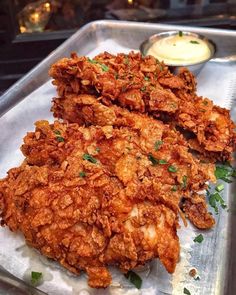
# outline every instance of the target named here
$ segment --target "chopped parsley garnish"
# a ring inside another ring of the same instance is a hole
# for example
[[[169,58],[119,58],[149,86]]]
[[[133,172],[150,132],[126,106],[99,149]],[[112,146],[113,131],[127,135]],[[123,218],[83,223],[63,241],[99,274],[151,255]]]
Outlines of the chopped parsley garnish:
[[[173,44],[173,46],[176,46],[176,44]]]
[[[190,40],[190,43],[195,44],[201,44],[199,42],[194,40]]]
[[[142,285],[142,280],[139,275],[138,276],[135,272],[131,271],[128,271],[126,275],[125,273],[125,277],[138,289],[140,289]]]
[[[216,198],[215,194],[213,194],[209,196],[209,203],[212,208],[214,208],[216,214],[218,214],[219,211],[217,205]]]
[[[181,37],[183,36],[183,32],[181,31],[180,30],[178,34],[180,38]]]
[[[82,172],[79,172],[79,176],[82,178],[83,178],[87,175],[86,174],[84,171],[80,171]]]
[[[100,148],[98,147],[96,147],[96,152],[100,152]]]
[[[168,167],[168,171],[174,173],[175,171],[176,173],[178,169],[175,167],[175,166],[171,165]]]
[[[222,208],[225,209],[227,207],[223,199],[219,193],[218,192],[214,192],[216,193],[210,195],[209,198],[209,202],[210,206],[214,209],[216,214],[218,214],[219,210],[218,208],[218,204],[216,203],[219,203]]]
[[[171,191],[173,191],[174,192],[178,190],[178,188],[175,184],[171,189]]]
[[[218,192],[222,192],[220,191],[224,190],[224,184],[218,184],[215,188],[215,190]]]
[[[93,59],[88,58],[88,61],[92,64],[97,64],[99,62]]]
[[[185,189],[186,189],[187,185],[187,177],[185,174],[182,179],[183,183],[182,184],[182,188]]]
[[[157,160],[151,153],[148,155],[148,159],[152,162],[153,165],[157,165],[159,161],[158,162],[158,158]]]
[[[145,81],[149,81],[150,80],[149,77],[145,76],[144,79]]]
[[[97,159],[95,159],[92,155],[88,154],[84,154],[83,157],[83,159],[88,161],[94,164],[97,163]]]
[[[103,64],[100,64],[101,67],[104,72],[108,72],[109,71],[109,67]]]
[[[191,295],[190,291],[186,288],[184,288],[183,293],[187,295]]]
[[[99,64],[101,67],[103,71],[107,72],[109,70],[108,66],[105,65],[100,63],[97,61],[93,59],[88,58],[88,61],[92,64]]]
[[[129,60],[128,56],[125,56],[125,59],[124,64],[127,65],[129,64]]]
[[[61,135],[61,132],[59,130],[55,130],[54,133],[57,135]]]
[[[65,141],[63,137],[57,136],[56,139],[58,142],[64,142]]]
[[[56,135],[56,140],[59,142],[64,142],[65,141],[63,137],[59,136],[61,135],[61,132],[59,130],[55,130],[54,132]]]
[[[195,237],[193,241],[199,243],[203,243],[201,242],[205,239],[204,238],[202,234],[199,234],[199,235]]]
[[[43,273],[39,272],[32,271],[31,274],[31,283],[34,285],[38,284],[42,278],[42,274]]]
[[[144,86],[142,87],[141,88],[140,90],[143,92],[146,91],[146,87]]]
[[[215,171],[215,175],[217,179],[220,179],[228,183],[230,183],[232,182],[231,177],[235,177],[236,175],[236,170],[233,168],[229,166],[223,165],[217,165]]]
[[[154,147],[155,151],[159,150],[160,147],[163,143],[163,141],[159,140],[155,142]]]
[[[159,162],[159,164],[166,164],[169,163],[165,160],[164,159],[160,159]]]
[[[208,101],[203,101],[204,106],[205,105],[208,105]]]

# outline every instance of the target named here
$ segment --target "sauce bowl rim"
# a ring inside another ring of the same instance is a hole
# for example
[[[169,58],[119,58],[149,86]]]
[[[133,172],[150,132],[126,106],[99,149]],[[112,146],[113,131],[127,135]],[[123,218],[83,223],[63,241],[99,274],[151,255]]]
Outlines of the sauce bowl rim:
[[[215,43],[211,40],[207,38],[204,35],[187,31],[181,31],[183,35],[192,36],[206,42],[209,48],[211,53],[210,57],[199,62],[178,64],[170,63],[163,62],[168,66],[178,67],[198,65],[205,63],[211,59],[213,58],[216,53],[217,48]],[[162,39],[169,36],[178,35],[180,31],[174,30],[176,31],[165,31],[155,34],[152,35],[147,39],[140,44],[139,49],[141,53],[143,56],[147,56],[147,52],[151,45],[158,40]]]

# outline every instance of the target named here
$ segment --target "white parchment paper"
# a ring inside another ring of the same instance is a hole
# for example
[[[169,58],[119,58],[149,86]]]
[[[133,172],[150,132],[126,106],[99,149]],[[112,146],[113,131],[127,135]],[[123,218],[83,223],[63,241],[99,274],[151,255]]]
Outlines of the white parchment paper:
[[[6,269],[14,275],[27,281],[29,279],[31,271],[36,271],[43,272],[44,279],[43,283],[39,288],[51,295],[72,295],[70,294],[83,295],[93,294],[134,295],[183,294],[183,288],[187,286],[192,293],[202,295],[201,290],[202,284],[206,284],[208,279],[207,269],[210,268],[214,269],[219,262],[220,257],[214,257],[208,261],[204,258],[206,253],[210,253],[209,247],[214,247],[215,236],[220,219],[215,230],[208,232],[208,242],[205,243],[209,249],[202,252],[201,256],[195,260],[194,247],[193,238],[199,233],[190,225],[186,228],[182,225],[179,233],[181,248],[181,258],[174,275],[168,274],[162,265],[156,260],[152,261],[144,270],[139,273],[143,280],[143,286],[142,290],[138,290],[131,285],[117,269],[112,269],[113,282],[112,286],[105,290],[93,290],[87,286],[86,274],[76,277],[55,263],[50,262],[35,250],[28,247],[25,243],[24,239],[20,234],[12,233],[6,228],[0,228],[0,264]],[[6,172],[11,168],[21,164],[23,157],[19,149],[22,143],[22,139],[28,131],[34,130],[34,122],[41,119],[46,119],[53,123],[53,115],[50,113],[51,101],[56,94],[55,88],[51,84],[51,80],[33,92],[20,103],[1,118],[0,119],[0,178],[6,177]],[[198,93],[203,96],[211,98],[214,103],[223,107],[230,108],[232,101],[235,96],[236,69],[236,65],[225,65],[213,63],[208,63],[201,72],[198,77]],[[91,51],[89,55],[91,57],[103,51],[107,51],[113,53],[124,52],[128,52],[131,48],[124,48],[114,41],[109,39],[104,42],[100,43],[95,50]],[[198,266],[202,259],[205,259],[201,274],[201,281],[197,282],[190,278],[188,274],[189,270],[194,266]]]

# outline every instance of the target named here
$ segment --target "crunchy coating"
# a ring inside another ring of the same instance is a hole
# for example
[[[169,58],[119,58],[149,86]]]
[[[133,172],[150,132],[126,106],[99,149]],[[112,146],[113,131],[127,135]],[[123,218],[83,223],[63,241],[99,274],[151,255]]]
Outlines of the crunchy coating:
[[[191,190],[198,190],[203,187],[205,182],[213,178],[214,165],[201,163],[188,152],[188,148],[182,136],[162,123],[143,115],[135,114],[135,126],[113,128],[110,124],[100,127],[81,127],[77,125],[57,122],[51,125],[46,121],[37,121],[35,132],[28,133],[24,140],[22,151],[27,158],[19,168],[10,169],[6,178],[0,181],[0,197],[2,225],[6,225],[13,231],[22,231],[28,244],[34,247],[46,256],[56,260],[71,271],[78,275],[82,269],[88,273],[88,282],[91,287],[107,287],[112,281],[107,265],[117,265],[124,273],[152,259],[158,257],[169,272],[173,272],[179,257],[179,241],[177,235],[179,204],[183,194],[191,201]],[[157,151],[155,146],[156,141],[163,141]],[[175,173],[168,168],[175,166]],[[182,183],[185,175],[186,182]],[[158,164],[152,160],[159,160]],[[166,159],[166,163],[159,162]]]
[[[231,155],[236,145],[236,135],[234,130],[235,126],[230,117],[228,110],[213,105],[212,101],[208,99],[204,99],[196,95],[196,84],[193,76],[187,69],[183,69],[177,76],[174,76],[163,63],[159,63],[156,59],[150,56],[144,57],[137,53],[132,52],[128,55],[123,54],[113,55],[106,52],[97,56],[92,60],[85,57],[79,57],[74,53],[71,58],[65,58],[60,60],[52,66],[49,73],[54,79],[53,84],[57,86],[58,93],[60,97],[64,97],[71,93],[80,94],[94,94],[106,105],[116,104],[142,113],[147,112],[162,119],[171,121],[185,130],[189,131],[195,135],[195,141],[198,143],[192,146],[198,146],[198,152],[209,153],[209,159],[226,161],[231,159]]]

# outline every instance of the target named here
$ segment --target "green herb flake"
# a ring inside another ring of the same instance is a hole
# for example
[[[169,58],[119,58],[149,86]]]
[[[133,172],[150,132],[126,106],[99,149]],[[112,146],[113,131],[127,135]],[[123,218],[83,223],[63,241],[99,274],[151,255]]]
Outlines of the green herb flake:
[[[82,172],[79,172],[79,176],[82,178],[83,178],[87,175],[86,174],[84,171],[80,171]]]
[[[175,192],[179,189],[178,188],[175,184],[171,189],[171,191]]]
[[[150,152],[148,156],[149,161],[151,161],[154,166],[158,164],[159,162]]]
[[[183,293],[187,295],[191,295],[190,291],[186,288],[184,288],[183,291]]]
[[[235,178],[236,178],[236,169],[233,169],[232,174],[231,176]]]
[[[38,284],[42,278],[42,276],[43,276],[41,272],[37,272],[33,271],[31,273],[31,283],[34,285]]]
[[[132,271],[128,271],[126,275],[125,273],[125,277],[138,289],[140,289],[142,285],[142,280],[139,275]]]
[[[65,140],[63,137],[57,136],[56,139],[58,142],[64,142]]]
[[[218,214],[219,211],[216,203],[216,199],[214,194],[210,195],[209,199],[209,203],[212,208],[214,209],[216,214]]]
[[[176,44],[173,44],[173,46],[176,46]]]
[[[180,30],[178,34],[180,38],[181,37],[183,36],[183,32],[181,31]]]
[[[88,154],[84,154],[83,157],[83,159],[88,161],[94,164],[97,163],[97,159],[95,159],[92,155]]]
[[[97,64],[99,62],[93,59],[88,58],[88,61],[92,64]]]
[[[166,164],[169,163],[165,160],[164,159],[160,159],[159,162],[159,164]]]
[[[222,192],[220,191],[224,190],[224,184],[218,184],[215,189],[217,192]]]
[[[108,72],[109,71],[109,67],[104,64],[100,64],[101,67],[104,72]]]
[[[98,147],[97,146],[95,150],[97,150],[95,151],[99,153],[100,152],[100,148]]]
[[[204,238],[202,234],[199,234],[199,235],[195,237],[193,241],[199,243],[203,243],[201,242],[205,239]]]
[[[231,183],[232,182],[230,178],[233,177],[234,177],[235,171],[233,168],[225,165],[218,165],[220,166],[216,166],[215,173],[215,177],[218,179],[220,179],[228,183]]]
[[[204,100],[206,101],[203,101],[204,106],[205,105],[208,105],[208,101]]]
[[[171,165],[168,167],[168,171],[174,173],[178,171],[176,170],[178,170],[175,166]]]
[[[150,80],[149,77],[145,76],[144,79],[145,81],[149,81]]]
[[[199,42],[194,40],[190,40],[190,43],[195,44],[201,44]]]
[[[155,151],[159,150],[160,147],[163,143],[163,141],[159,140],[155,142],[154,147]]]
[[[128,56],[125,56],[125,59],[124,64],[127,65],[129,64],[129,60]]]
[[[55,130],[54,133],[57,135],[61,135],[61,132],[59,130]]]
[[[147,91],[146,90],[146,86],[144,86],[139,89],[143,92]]]
[[[102,64],[97,61],[93,59],[88,58],[88,61],[92,64],[99,64],[104,72],[107,72],[109,69],[109,67],[104,64]]]
[[[218,209],[217,204],[218,202],[223,209],[224,209],[228,206],[225,203],[224,199],[221,196],[218,192],[214,192],[216,193],[210,195],[209,198],[209,203],[212,208],[214,208],[216,214],[218,214],[219,210]]]
[[[182,184],[182,188],[185,189],[187,188],[187,177],[185,174],[182,179],[183,183]]]

